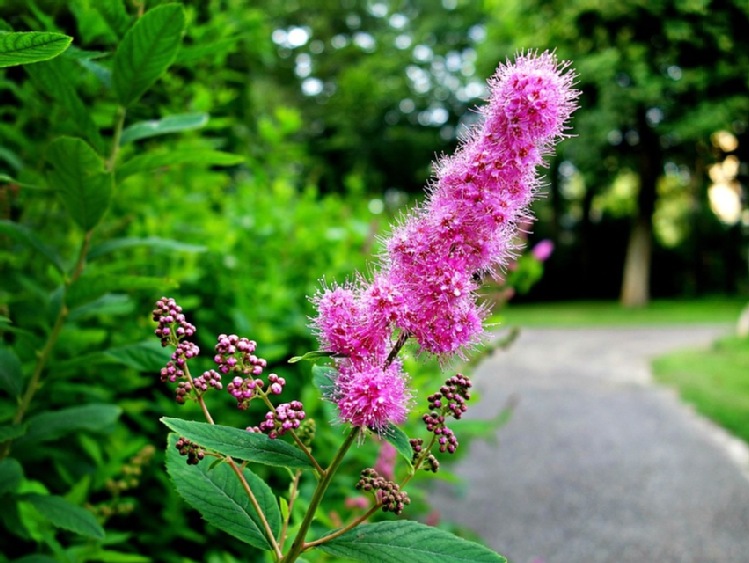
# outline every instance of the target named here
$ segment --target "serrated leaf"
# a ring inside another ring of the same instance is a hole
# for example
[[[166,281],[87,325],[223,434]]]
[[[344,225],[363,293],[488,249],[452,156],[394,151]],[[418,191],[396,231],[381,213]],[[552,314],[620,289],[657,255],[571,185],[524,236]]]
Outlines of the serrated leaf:
[[[154,372],[158,371],[168,362],[171,353],[169,349],[161,347],[160,343],[156,339],[119,347],[110,349],[104,352],[105,356],[115,361],[120,364],[128,366],[141,372]]]
[[[164,418],[159,419],[173,431],[207,449],[239,459],[268,465],[298,469],[309,469],[313,467],[308,457],[298,449],[281,440],[271,439],[265,434],[251,433],[241,429],[174,418]]]
[[[413,454],[413,450],[410,443],[410,440],[403,430],[396,426],[389,424],[381,434],[384,439],[394,446],[399,455],[411,466]]]
[[[60,33],[32,31],[30,32],[0,32],[0,68],[48,60],[57,56],[66,50],[72,41],[72,37]]]
[[[72,218],[84,231],[88,231],[97,225],[108,208],[111,199],[112,175],[105,172],[103,162],[93,149],[83,140],[63,136],[52,143],[48,151],[48,159],[55,169],[49,175],[50,183],[58,192]]]
[[[73,504],[60,496],[29,494],[22,498],[38,510],[40,514],[56,527],[71,531],[80,535],[96,539],[103,539],[105,534],[103,529],[91,512],[79,506]]]
[[[267,550],[272,548],[259,516],[237,476],[227,463],[221,463],[210,469],[206,463],[188,465],[184,457],[180,456],[176,449],[177,436],[170,433],[166,458],[167,470],[180,496],[201,514],[206,521],[242,541],[260,549]],[[280,512],[274,496],[267,484],[248,469],[244,469],[243,473],[268,523],[274,537],[278,537],[281,525]]]
[[[325,359],[329,359],[337,356],[335,352],[319,351],[311,351],[306,353],[301,356],[295,356],[289,359],[287,363],[296,363],[300,361],[315,361],[322,358]]]
[[[180,132],[200,128],[207,124],[209,117],[207,113],[201,112],[194,112],[182,114],[173,115],[158,119],[145,121],[134,124],[124,129],[120,138],[120,145],[139,140],[156,136]]]
[[[23,372],[22,365],[14,350],[8,346],[0,345],[0,390],[6,391],[14,398],[19,396],[23,389]]]
[[[246,160],[244,156],[213,150],[206,149],[204,150],[177,150],[162,154],[149,154],[136,156],[118,166],[115,172],[118,183],[126,178],[138,173],[149,172],[162,168],[185,164],[200,164],[214,166],[230,166],[242,163]]]
[[[70,121],[77,129],[92,145],[97,151],[102,152],[106,149],[98,129],[91,116],[91,111],[77,93],[74,80],[79,75],[76,63],[63,59],[52,62],[44,62],[26,66],[25,70],[30,76],[36,88],[50,96],[62,106],[70,115]]]
[[[0,234],[9,236],[21,243],[35,250],[40,254],[61,273],[65,272],[61,259],[57,252],[42,242],[30,228],[8,220],[0,220]]]
[[[16,460],[12,458],[7,458],[0,460],[0,496],[6,493],[15,491],[23,478],[23,469],[20,463]],[[0,443],[2,443],[3,439],[0,439]]]
[[[112,83],[119,102],[124,106],[128,106],[135,102],[162,75],[175,59],[181,44],[185,24],[183,7],[175,3],[169,3],[154,8],[145,13],[125,35],[115,52],[112,69]]]
[[[159,252],[169,253],[176,252],[192,252],[197,253],[206,251],[207,247],[200,245],[190,244],[175,240],[165,239],[157,237],[138,238],[134,237],[111,239],[97,245],[91,247],[88,257],[90,261],[109,254],[113,252],[130,248],[147,247]]]
[[[81,431],[104,432],[116,422],[122,411],[117,405],[107,404],[87,404],[89,405],[76,406],[56,411],[49,411],[43,412],[28,419],[28,428],[26,433],[15,442],[19,447],[38,442],[53,440],[70,433]]]
[[[401,563],[405,561],[412,563],[433,563],[437,560],[441,563],[506,563],[506,559],[500,555],[481,545],[461,538],[443,530],[412,521],[384,521],[359,526],[332,540],[319,546],[321,550],[334,556],[371,563]]]

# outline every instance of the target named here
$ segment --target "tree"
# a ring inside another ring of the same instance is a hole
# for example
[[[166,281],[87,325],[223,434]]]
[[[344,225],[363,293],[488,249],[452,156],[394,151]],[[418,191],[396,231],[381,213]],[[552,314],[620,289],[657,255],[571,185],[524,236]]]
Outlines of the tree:
[[[557,48],[561,58],[572,59],[580,76],[579,85],[583,92],[580,115],[574,126],[577,138],[569,142],[567,155],[584,174],[600,174],[600,170],[629,168],[637,172],[639,186],[623,271],[621,298],[625,306],[642,306],[648,302],[656,189],[666,161],[686,164],[694,175],[698,145],[706,146],[710,135],[720,129],[739,130],[746,127],[749,102],[745,95],[749,73],[749,45],[744,31],[749,24],[749,6],[739,1],[688,1],[666,0],[647,2],[635,0],[613,3],[595,3],[576,1],[539,0],[523,4],[522,15],[519,1],[497,12],[489,26],[489,44]]]

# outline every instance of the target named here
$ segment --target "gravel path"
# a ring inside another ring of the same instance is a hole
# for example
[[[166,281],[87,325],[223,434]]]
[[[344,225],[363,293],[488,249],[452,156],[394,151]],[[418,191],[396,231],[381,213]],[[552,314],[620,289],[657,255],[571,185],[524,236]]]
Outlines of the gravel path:
[[[455,471],[466,480],[462,487],[439,486],[433,502],[443,517],[473,530],[491,546],[514,563],[589,563],[749,562],[749,456],[746,449],[680,403],[673,392],[653,385],[648,367],[650,358],[673,349],[708,345],[713,338],[727,331],[727,327],[688,328],[525,330],[508,351],[496,353],[477,370],[474,379],[482,399],[468,411],[473,418],[491,418],[512,394],[520,399],[510,422],[498,432],[497,444],[476,441]]]

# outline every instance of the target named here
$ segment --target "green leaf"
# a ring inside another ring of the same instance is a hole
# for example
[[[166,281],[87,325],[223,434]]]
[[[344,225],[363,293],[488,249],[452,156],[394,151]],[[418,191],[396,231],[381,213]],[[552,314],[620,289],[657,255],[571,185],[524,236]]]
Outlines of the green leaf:
[[[6,425],[0,426],[0,443],[1,443],[7,440],[14,440],[26,433],[27,427],[26,423],[19,425]]]
[[[6,67],[37,62],[52,59],[66,50],[72,41],[72,37],[60,33],[31,31],[32,32],[0,32],[0,67]]]
[[[146,341],[140,343],[113,348],[106,351],[105,355],[120,364],[128,366],[141,372],[157,372],[168,362],[171,353],[169,349],[161,347],[160,343],[155,339]]]
[[[205,246],[184,243],[176,240],[165,239],[157,237],[138,238],[134,237],[122,238],[111,239],[92,247],[87,257],[90,261],[117,251],[130,248],[145,247],[150,248],[156,251],[165,253],[180,252],[192,252],[197,253],[207,251]]]
[[[70,286],[67,296],[68,305],[72,308],[94,300],[108,293],[123,291],[134,291],[140,289],[146,289],[162,292],[177,285],[174,280],[134,275],[103,273],[97,271],[93,268],[87,268],[79,279]]]
[[[21,363],[13,349],[4,345],[0,345],[0,390],[5,390],[14,398],[19,396],[23,389],[23,371]]]
[[[238,459],[270,465],[295,469],[309,469],[313,467],[308,457],[298,449],[281,440],[271,439],[265,434],[247,432],[242,429],[165,417],[159,420],[175,432],[209,450]]]
[[[205,57],[217,57],[224,56],[234,50],[235,46],[241,39],[240,37],[229,37],[209,43],[205,43],[183,46],[180,50],[174,64],[186,66],[192,65],[199,60]]]
[[[334,384],[337,375],[337,371],[335,368],[328,366],[322,366],[316,365],[312,367],[313,384],[320,391],[323,396],[326,396]]]
[[[88,231],[97,225],[108,208],[111,198],[112,176],[104,171],[103,161],[87,143],[79,139],[67,137],[62,137],[51,143],[48,152],[48,158],[55,169],[49,174],[50,184],[55,187],[73,219],[84,231]]]
[[[56,411],[46,411],[28,419],[28,429],[25,435],[15,441],[19,446],[46,441],[53,440],[70,433],[80,431],[105,432],[116,422],[122,411],[117,405],[107,404],[87,404],[89,405],[76,406]]]
[[[56,527],[71,531],[80,535],[96,539],[103,539],[105,535],[104,531],[92,513],[82,507],[72,504],[62,497],[47,495],[30,494],[22,497],[38,510],[40,514]]]
[[[381,433],[382,437],[395,447],[396,450],[407,462],[411,466],[413,454],[413,450],[411,447],[410,440],[403,430],[391,424]]]
[[[126,34],[115,52],[112,69],[112,83],[119,102],[124,106],[132,105],[162,75],[175,59],[181,44],[185,24],[183,7],[175,3],[169,3],[154,8],[145,13]]]
[[[127,12],[124,0],[100,0],[95,6],[110,28],[117,36],[121,36],[129,26],[130,22],[130,17]]]
[[[100,153],[106,149],[98,128],[91,116],[91,111],[78,94],[74,82],[80,74],[78,63],[62,58],[53,62],[44,62],[26,66],[25,70],[30,76],[35,87],[56,100],[70,114],[70,121],[77,129],[93,146]]]
[[[15,491],[23,478],[23,469],[20,463],[16,460],[12,458],[6,458],[1,460],[0,461],[0,496],[6,493],[13,492]],[[0,438],[0,444],[2,441]]]
[[[372,563],[401,563],[405,561],[412,563],[433,563],[437,560],[441,563],[506,563],[506,559],[482,545],[468,541],[443,530],[412,521],[384,521],[359,526],[332,540],[319,546],[321,550],[334,556]]]
[[[118,166],[115,172],[118,183],[132,175],[177,165],[188,164],[194,165],[199,164],[214,166],[230,166],[242,163],[246,160],[243,156],[224,152],[205,149],[207,150],[177,150],[162,154],[148,154],[136,156]]]
[[[130,296],[122,294],[114,294],[110,293],[101,296],[94,300],[78,307],[72,308],[68,316],[68,320],[73,321],[78,321],[92,316],[103,315],[111,317],[132,313],[134,309],[134,304]]]
[[[221,463],[212,468],[205,462],[194,465],[188,465],[184,457],[180,456],[176,449],[177,436],[170,433],[166,458],[167,470],[179,493],[187,503],[199,511],[206,521],[242,541],[260,549],[267,550],[271,549],[271,545],[258,515],[236,474],[227,463]],[[280,512],[273,493],[266,483],[246,468],[242,472],[262,511],[265,516],[274,537],[278,537],[281,525]]]
[[[287,363],[296,363],[300,361],[315,361],[321,358],[328,359],[333,357],[337,357],[336,353],[332,352],[322,351],[311,351],[306,353],[301,356],[295,356],[289,359]]]
[[[124,129],[120,138],[120,144],[121,146],[134,141],[161,135],[185,131],[203,127],[208,123],[209,115],[203,112],[194,112],[182,114],[173,115],[158,119],[145,121],[134,124]]]
[[[0,220],[0,234],[12,237],[21,243],[35,250],[41,255],[61,273],[65,272],[61,259],[57,252],[42,242],[31,229],[25,226],[9,220]]]

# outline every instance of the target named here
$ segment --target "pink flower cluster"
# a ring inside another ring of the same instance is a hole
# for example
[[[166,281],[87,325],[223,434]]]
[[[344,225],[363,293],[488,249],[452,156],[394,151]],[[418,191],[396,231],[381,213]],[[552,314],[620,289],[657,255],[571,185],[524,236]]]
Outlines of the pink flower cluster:
[[[327,288],[313,298],[319,315],[313,321],[323,349],[344,357],[338,360],[340,375],[331,397],[337,402],[341,419],[354,425],[364,425],[381,429],[388,422],[396,423],[404,418],[410,397],[399,363],[388,363],[395,333],[415,338],[422,350],[443,356],[455,354],[479,341],[486,312],[475,296],[482,273],[497,275],[512,255],[518,223],[529,219],[528,207],[540,184],[536,170],[555,142],[564,137],[567,122],[576,105],[577,91],[573,89],[574,74],[567,71],[568,63],[559,63],[552,52],[519,54],[514,62],[501,65],[490,81],[489,103],[480,110],[484,120],[461,144],[453,156],[443,158],[436,164],[436,176],[424,204],[410,212],[386,240],[386,252],[372,282],[360,279],[355,283]],[[383,392],[385,383],[393,388]]]

